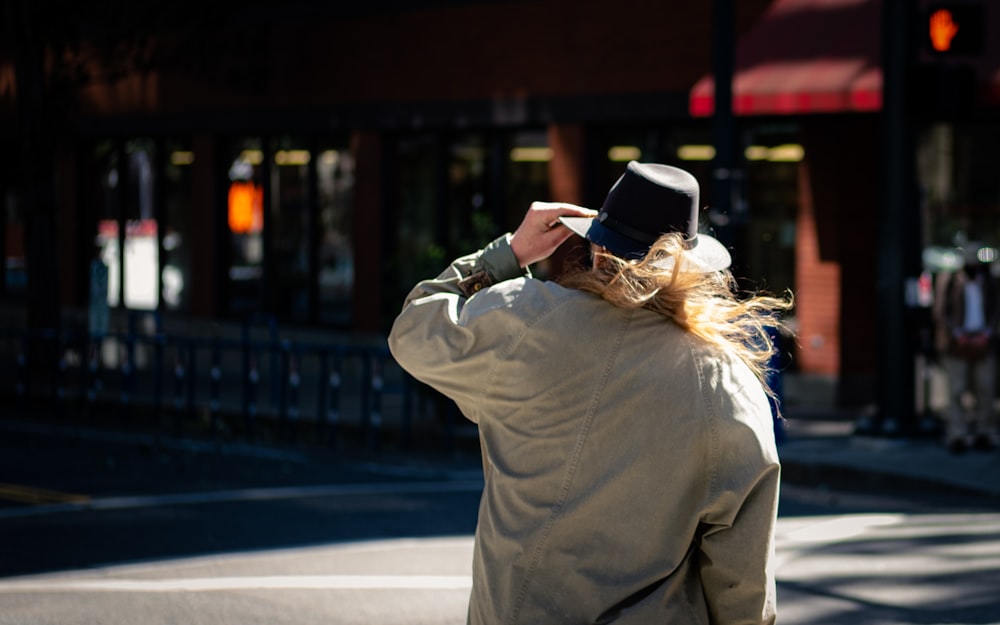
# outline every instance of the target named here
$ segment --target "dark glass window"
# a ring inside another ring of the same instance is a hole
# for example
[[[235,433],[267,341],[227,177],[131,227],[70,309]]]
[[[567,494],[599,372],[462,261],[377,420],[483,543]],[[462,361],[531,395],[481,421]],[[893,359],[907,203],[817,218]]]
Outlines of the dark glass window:
[[[446,208],[447,247],[451,258],[483,247],[501,233],[495,208],[499,202],[490,194],[491,174],[490,147],[487,137],[481,133],[469,133],[452,138],[448,146]]]
[[[313,155],[303,139],[282,136],[275,144],[272,156],[271,179],[268,227],[273,278],[270,282],[273,309],[278,319],[283,321],[304,322],[309,321],[310,297],[310,256],[313,231],[310,216],[311,201],[309,175]]]
[[[805,156],[795,127],[776,126],[760,128],[746,133],[746,141],[743,147],[743,187],[736,213],[735,227],[742,232],[740,278],[745,280],[749,289],[759,289],[778,294],[795,290],[795,264],[796,222],[799,204],[799,163]]]
[[[264,152],[262,142],[258,137],[235,140],[228,149],[228,184],[225,207],[228,230],[227,288],[226,307],[230,313],[241,314],[260,311],[263,300],[264,240]]]
[[[347,327],[352,321],[352,298],[355,278],[354,259],[353,218],[352,214],[355,174],[355,165],[353,155],[343,144],[331,144],[320,149],[316,156],[317,193],[319,216],[319,268],[318,272],[319,290],[319,322]]]
[[[158,307],[159,291],[159,266],[158,227],[154,207],[155,185],[156,147],[152,140],[145,139],[134,139],[126,143],[124,156],[127,169],[125,173],[125,233],[122,260],[124,269],[122,273],[124,306],[131,310],[154,310]]]
[[[939,252],[970,242],[977,242],[994,247],[1000,246],[1000,177],[996,174],[994,152],[1000,137],[1000,126],[986,123],[939,123],[924,129],[918,136],[918,179],[924,213],[926,247]]]
[[[191,255],[191,227],[205,227],[196,223],[191,211],[192,194],[191,171],[196,156],[184,141],[167,141],[165,151],[163,194],[164,199],[161,252],[161,299],[164,310],[186,313],[191,311],[190,286],[192,280]]]
[[[122,215],[120,208],[122,204],[121,188],[123,184],[121,167],[122,155],[118,144],[111,140],[96,142],[92,151],[92,172],[96,179],[89,181],[93,190],[93,243],[99,250],[97,254],[107,267],[107,302],[110,307],[117,307],[122,300],[121,259],[121,243],[119,223]]]
[[[396,244],[389,260],[387,270],[394,277],[391,291],[393,302],[390,307],[394,312],[397,308],[396,302],[419,280],[436,275],[443,270],[446,259],[446,251],[442,237],[437,235],[438,211],[436,182],[438,172],[437,168],[438,140],[429,133],[401,137],[396,141],[393,168],[395,176],[390,210],[394,215]]]
[[[552,198],[549,182],[549,165],[552,155],[546,132],[542,130],[523,130],[514,132],[507,138],[510,146],[507,156],[508,160],[506,171],[505,210],[504,230],[511,230],[517,227],[532,201],[548,201]]]

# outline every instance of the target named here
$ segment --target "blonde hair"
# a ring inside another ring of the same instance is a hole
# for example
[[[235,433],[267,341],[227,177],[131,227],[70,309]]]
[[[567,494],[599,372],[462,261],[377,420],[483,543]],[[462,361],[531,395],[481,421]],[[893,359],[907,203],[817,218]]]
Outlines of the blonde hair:
[[[793,306],[791,293],[782,299],[769,295],[754,294],[746,298],[736,298],[736,282],[730,270],[703,273],[684,271],[685,242],[681,234],[671,233],[661,236],[642,260],[634,261],[623,260],[598,248],[594,252],[599,258],[592,269],[573,273],[559,280],[563,285],[592,293],[621,308],[645,308],[659,313],[686,331],[740,358],[754,373],[770,394],[766,380],[771,368],[770,363],[776,349],[769,329],[777,330],[784,327],[779,315]]]

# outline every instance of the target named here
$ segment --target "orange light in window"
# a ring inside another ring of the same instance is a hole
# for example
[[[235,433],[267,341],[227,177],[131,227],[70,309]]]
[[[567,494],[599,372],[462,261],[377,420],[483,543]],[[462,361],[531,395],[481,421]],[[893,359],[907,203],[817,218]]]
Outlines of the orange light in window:
[[[251,182],[236,181],[231,183],[228,195],[228,224],[231,231],[238,234],[255,233],[260,232],[262,227],[263,205],[263,189]]]
[[[952,43],[959,29],[959,24],[954,21],[952,12],[946,9],[939,9],[932,13],[929,20],[929,33],[932,45],[935,50],[939,52],[945,52],[951,49]]]

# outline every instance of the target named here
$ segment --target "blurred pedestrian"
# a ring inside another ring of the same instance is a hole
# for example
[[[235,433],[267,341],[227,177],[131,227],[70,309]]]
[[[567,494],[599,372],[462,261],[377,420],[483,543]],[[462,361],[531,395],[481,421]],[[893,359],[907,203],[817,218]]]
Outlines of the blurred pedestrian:
[[[103,258],[103,247],[99,241],[95,241],[89,268],[89,295],[88,318],[88,330],[91,349],[90,354],[92,362],[96,362],[103,339],[107,335],[109,326],[109,307],[108,303],[109,269]]]
[[[979,250],[984,248],[980,243],[967,243],[963,249],[964,266],[956,271],[939,276],[938,293],[935,303],[935,315],[939,350],[942,355],[949,382],[949,404],[945,414],[944,443],[952,453],[962,453],[970,446],[988,451],[996,446],[996,417],[994,409],[996,355],[995,334],[998,318],[997,290],[987,264],[979,260]]]
[[[667,165],[631,163],[609,192],[600,213],[563,203],[533,203],[515,232],[498,238],[484,249],[454,261],[440,276],[415,285],[388,338],[393,354],[407,371],[451,398],[479,428],[485,480],[476,535],[468,623],[774,623],[773,533],[780,471],[765,380],[773,347],[767,331],[790,302],[765,296],[736,299],[728,252],[717,240],[698,232],[699,187],[691,174]],[[544,259],[575,232],[591,242],[592,263],[556,283],[532,278],[528,266]]]

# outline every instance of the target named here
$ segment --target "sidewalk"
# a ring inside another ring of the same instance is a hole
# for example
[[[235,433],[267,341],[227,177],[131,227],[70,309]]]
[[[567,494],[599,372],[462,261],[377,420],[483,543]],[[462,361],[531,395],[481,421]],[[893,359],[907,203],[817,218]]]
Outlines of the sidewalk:
[[[297,485],[340,479],[359,470],[369,474],[393,474],[439,479],[481,477],[481,464],[471,445],[449,452],[426,449],[412,453],[396,450],[370,455],[342,455],[306,446],[286,447],[161,437],[135,431],[116,431],[6,420],[0,423],[6,457],[0,466],[7,475],[0,482],[20,481],[34,486],[64,490],[95,488],[125,493],[136,488],[192,489],[301,483]],[[865,436],[854,433],[854,423],[845,415],[789,416],[778,448],[785,483],[836,491],[888,494],[980,495],[1000,504],[1000,450],[952,455],[937,440]],[[77,467],[70,457],[86,452],[89,464]],[[114,463],[104,467],[106,458],[115,458]]]
[[[265,441],[215,440],[175,433],[144,431],[138,421],[114,419],[99,424],[92,420],[45,419],[8,413],[0,422],[0,451],[7,450],[0,471],[9,473],[0,483],[21,479],[58,489],[74,486],[59,483],[70,467],[60,448],[71,443],[76,450],[110,445],[121,451],[122,458],[138,458],[140,466],[151,465],[144,473],[180,488],[179,480],[200,481],[200,464],[207,464],[213,483],[231,470],[233,474],[220,482],[237,482],[250,466],[256,467],[254,474],[287,483],[308,478],[310,482],[326,479],[364,463],[367,471],[398,471],[415,474],[444,476],[482,471],[474,425],[457,429],[449,440],[440,433],[414,432],[419,444],[406,450],[393,443],[371,450],[355,433],[345,438],[338,453],[307,440],[276,445]],[[1000,504],[1000,449],[985,452],[971,450],[959,455],[949,453],[937,438],[865,435],[856,431],[857,415],[833,407],[832,392],[824,381],[789,378],[786,388],[786,422],[778,447],[785,483],[815,488],[874,493],[981,495]],[[107,469],[108,485],[121,480],[121,470]],[[395,420],[387,418],[385,435],[391,437]]]
[[[855,433],[855,423],[846,416],[835,419],[797,418],[791,414],[787,420],[785,440],[778,446],[783,468],[783,479],[790,483],[835,489],[859,490],[890,493],[897,492],[949,492],[955,494],[981,494],[1000,503],[1000,449],[989,451],[968,451],[962,454],[951,454],[937,439],[869,436]]]
[[[972,450],[956,455],[950,453],[937,438],[869,435],[856,432],[859,413],[835,408],[833,383],[819,376],[786,376],[785,436],[779,447],[784,482],[812,487],[886,493],[906,492],[916,494],[933,492],[960,495],[983,495],[1000,504],[1000,449],[985,452]]]

